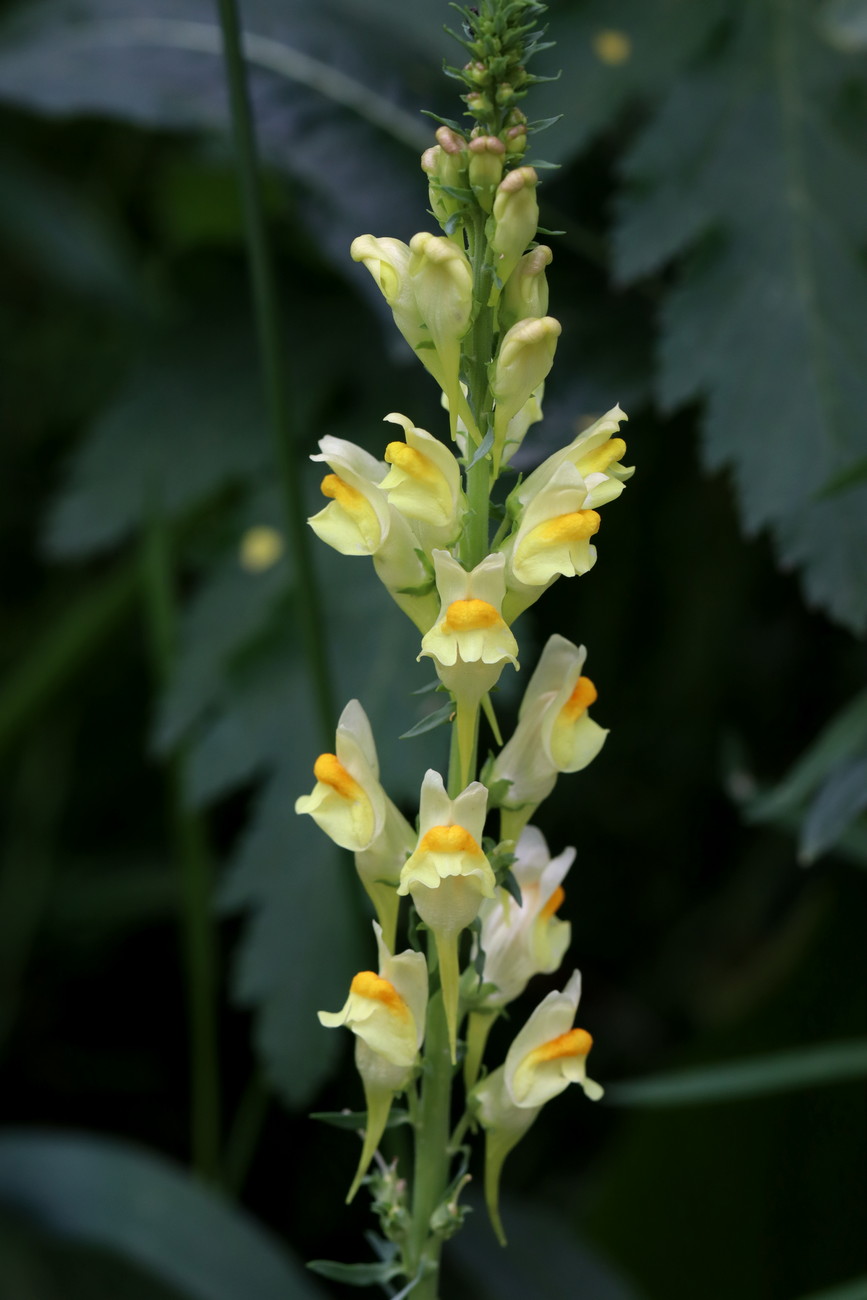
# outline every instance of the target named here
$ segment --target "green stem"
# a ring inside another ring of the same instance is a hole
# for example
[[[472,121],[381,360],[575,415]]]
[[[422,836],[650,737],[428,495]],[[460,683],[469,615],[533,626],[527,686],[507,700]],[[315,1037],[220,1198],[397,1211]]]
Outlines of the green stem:
[[[181,872],[183,907],[182,920],[190,1030],[191,1145],[193,1167],[204,1178],[213,1182],[217,1179],[220,1132],[219,1065],[217,1022],[217,946],[212,912],[213,874],[205,830],[201,817],[187,808],[184,795],[184,754],[182,750],[175,753],[167,764],[173,847]],[[172,565],[167,526],[158,511],[152,510],[143,535],[142,556],[143,595],[154,675],[158,685],[164,686],[169,679],[175,654],[176,628]]]
[[[427,1272],[413,1291],[414,1300],[436,1300],[439,1287],[439,1261],[443,1239],[430,1233],[430,1217],[443,1199],[449,1182],[450,1160],[449,1147],[452,1069],[445,1013],[441,993],[436,993],[430,1002],[427,1019],[424,1068],[416,1134],[415,1163],[412,1209],[412,1224],[407,1243],[406,1273],[414,1278],[423,1262]]]
[[[249,98],[236,0],[218,0],[231,118],[243,204],[245,228],[260,351],[267,393],[271,432],[284,501],[285,527],[297,574],[299,621],[308,669],[317,701],[323,738],[330,742],[335,716],[323,615],[309,541],[301,477],[297,470],[296,432],[289,399],[285,362],[287,348],[275,284],[260,189],[256,139]]]

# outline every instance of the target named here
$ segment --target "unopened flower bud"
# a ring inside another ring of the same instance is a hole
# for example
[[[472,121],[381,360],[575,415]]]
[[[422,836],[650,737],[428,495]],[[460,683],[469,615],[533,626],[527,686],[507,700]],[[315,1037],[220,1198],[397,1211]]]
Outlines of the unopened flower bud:
[[[493,205],[494,193],[502,178],[505,152],[505,146],[497,136],[479,135],[470,140],[469,147],[470,156],[468,172],[470,184],[481,206],[486,213],[491,213]]]
[[[470,113],[474,116],[479,119],[490,117],[493,112],[493,106],[488,96],[481,93],[476,92],[470,94],[465,97],[465,102]]]
[[[498,469],[506,440],[509,423],[546,378],[551,368],[561,327],[556,318],[545,316],[524,318],[509,329],[502,342],[497,356],[490,369],[491,388],[496,400],[494,415],[494,464]]]
[[[501,107],[508,103],[514,94],[514,88],[509,82],[502,82],[497,88],[495,97],[497,105]]]
[[[551,249],[545,245],[539,245],[523,256],[505,284],[500,302],[499,321],[501,330],[508,331],[515,324],[528,317],[543,317],[547,315],[549,296],[545,271],[554,258]]]
[[[524,166],[509,172],[499,184],[494,200],[490,224],[489,241],[495,256],[495,270],[501,285],[505,284],[538,229],[539,213],[535,190],[538,183],[538,175],[532,167]]]
[[[456,428],[457,412],[461,404],[460,379],[460,341],[469,328],[473,303],[473,272],[465,252],[447,238],[434,236],[428,232],[419,232],[410,241],[411,253],[408,270],[417,309],[439,362],[440,373],[437,377],[448,399],[454,422],[453,436]]]
[[[505,140],[506,154],[509,159],[522,157],[525,152],[528,138],[525,126],[516,126],[507,130],[505,134]]]

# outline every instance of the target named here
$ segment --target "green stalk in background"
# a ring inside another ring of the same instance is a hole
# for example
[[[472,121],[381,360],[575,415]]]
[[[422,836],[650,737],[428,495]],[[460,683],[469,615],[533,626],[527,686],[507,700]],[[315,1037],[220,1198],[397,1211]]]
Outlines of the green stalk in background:
[[[187,806],[184,789],[184,753],[181,749],[168,760],[167,770],[173,850],[180,870],[182,886],[182,925],[190,1035],[191,1150],[194,1169],[207,1181],[218,1180],[220,1141],[220,1077],[218,1039],[218,961],[216,927],[213,911],[213,870],[203,818]],[[157,508],[152,506],[143,534],[141,560],[142,591],[151,660],[157,686],[166,688],[174,662],[177,623],[169,530]]]
[[[323,735],[331,734],[335,713],[320,598],[305,523],[305,511],[297,441],[287,382],[287,345],[281,317],[262,201],[255,132],[250,105],[236,0],[218,0],[234,140],[243,205],[245,231],[263,372],[267,393],[270,428],[283,497],[285,526],[296,575],[298,615],[306,654],[307,667],[316,698]]]

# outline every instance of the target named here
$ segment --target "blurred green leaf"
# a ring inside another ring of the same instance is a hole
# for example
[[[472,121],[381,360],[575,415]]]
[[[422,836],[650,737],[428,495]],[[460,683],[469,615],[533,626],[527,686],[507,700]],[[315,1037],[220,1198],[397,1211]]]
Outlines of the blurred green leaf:
[[[0,231],[12,247],[21,251],[30,262],[48,277],[78,293],[103,299],[121,307],[138,310],[142,308],[142,293],[131,250],[120,223],[112,220],[107,211],[90,204],[78,190],[5,149],[0,154],[0,186],[4,200],[0,208]]]
[[[168,517],[175,518],[227,484],[249,476],[265,462],[268,450],[263,432],[264,416],[251,327],[242,312],[235,320],[211,314],[184,323],[157,340],[96,423],[73,460],[66,485],[47,522],[45,546],[52,555],[68,558],[88,555],[121,542],[140,525],[155,493]]]
[[[865,1276],[820,1292],[812,1292],[807,1296],[801,1297],[801,1300],[867,1300],[867,1274]]]
[[[735,1100],[795,1089],[843,1082],[867,1076],[867,1040],[852,1040],[759,1057],[724,1065],[688,1070],[610,1085],[606,1090],[606,1100],[617,1105],[675,1106]]]
[[[828,39],[839,48],[845,51],[858,52],[867,48],[867,3],[863,0],[827,0],[820,14],[820,27]]]
[[[467,1294],[482,1300],[520,1300],[543,1295],[546,1300],[573,1300],[578,1296],[601,1300],[638,1300],[639,1292],[587,1244],[576,1237],[570,1224],[563,1221],[555,1210],[506,1197],[502,1203],[503,1220],[508,1237],[508,1249],[504,1251],[494,1237],[482,1207],[450,1245],[450,1257]]]
[[[230,1206],[171,1163],[143,1149],[107,1138],[38,1131],[0,1136],[0,1201],[57,1235],[108,1248],[143,1265],[157,1277],[195,1300],[312,1300],[320,1294],[282,1247],[240,1209]]]
[[[418,223],[417,183],[407,150],[419,151],[428,145],[431,132],[416,113],[419,93],[436,101],[442,78],[430,58],[413,52],[412,26],[403,18],[385,34],[376,23],[345,23],[338,4],[276,5],[266,0],[248,0],[243,10],[251,91],[262,158],[303,183],[309,223],[319,244],[345,272],[351,269],[345,251],[358,230],[391,228],[406,237]],[[0,97],[47,114],[102,114],[155,127],[226,132],[228,123],[219,24],[209,0],[44,0],[20,6],[0,29]],[[415,89],[406,104],[407,80]],[[370,184],[371,177],[381,176],[382,185]]]
[[[544,156],[563,163],[614,123],[629,105],[664,93],[679,72],[702,54],[728,8],[724,0],[706,0],[700,5],[687,0],[589,0],[551,13],[550,34],[557,44],[531,65],[531,71],[554,73],[561,68],[565,72],[559,81],[534,87],[529,112],[532,119],[563,114],[563,118],[538,140]]]
[[[853,416],[867,407],[867,372],[858,342],[867,334],[867,276],[859,251],[867,216],[864,161],[844,139],[838,127],[837,99],[852,70],[848,61],[815,40],[814,7],[802,0],[785,5],[759,0],[737,6],[737,26],[713,63],[675,82],[664,103],[624,162],[627,190],[621,201],[614,248],[620,280],[633,281],[687,251],[663,304],[660,395],[668,409],[697,398],[707,399],[704,450],[708,468],[732,467],[748,532],[771,525],[783,564],[803,567],[807,598],[856,631],[867,626],[867,487],[859,485],[829,500],[817,499],[823,486],[866,453],[864,423]]]
[[[183,1293],[155,1279],[138,1266],[107,1251],[77,1242],[60,1241],[17,1216],[1,1213],[0,1218],[0,1294],[7,1300],[108,1300],[112,1297],[121,1297],[125,1300],[183,1300]]]
[[[833,771],[808,810],[802,828],[800,843],[800,858],[806,863],[811,863],[837,843],[867,806],[867,757],[854,762],[846,762]]]

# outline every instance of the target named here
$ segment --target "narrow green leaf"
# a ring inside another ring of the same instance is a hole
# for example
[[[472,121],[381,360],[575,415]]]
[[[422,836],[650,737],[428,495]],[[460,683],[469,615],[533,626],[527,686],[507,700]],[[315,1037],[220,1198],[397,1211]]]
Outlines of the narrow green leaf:
[[[823,729],[779,785],[748,808],[747,815],[750,821],[773,821],[794,811],[820,786],[834,768],[856,754],[867,742],[867,690],[860,693],[843,708]]]
[[[441,726],[449,721],[454,711],[454,706],[451,699],[447,704],[427,716],[407,731],[401,734],[400,740],[416,737]]]
[[[320,1300],[321,1295],[284,1248],[243,1211],[228,1204],[179,1167],[145,1150],[117,1140],[47,1131],[0,1135],[0,1201],[62,1237],[103,1246],[133,1260],[194,1300],[238,1300],[239,1296],[259,1300]]]
[[[494,434],[493,429],[489,429],[482,441],[475,449],[473,456],[466,469],[471,469],[490,452],[494,442]]]
[[[819,1085],[836,1083],[867,1077],[867,1040],[852,1040],[753,1058],[729,1064],[694,1069],[609,1085],[606,1091],[606,1100],[617,1105],[655,1106],[674,1106],[735,1100]]]
[[[836,845],[856,819],[867,807],[867,757],[854,762],[846,762],[833,772],[808,810],[802,829],[799,848],[801,860],[809,864]]]

